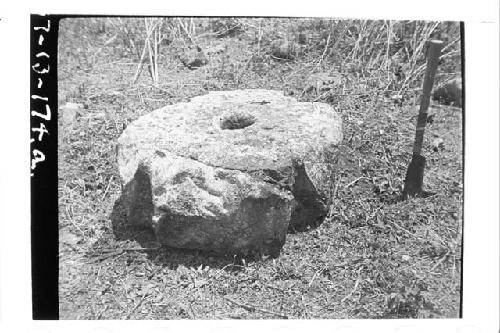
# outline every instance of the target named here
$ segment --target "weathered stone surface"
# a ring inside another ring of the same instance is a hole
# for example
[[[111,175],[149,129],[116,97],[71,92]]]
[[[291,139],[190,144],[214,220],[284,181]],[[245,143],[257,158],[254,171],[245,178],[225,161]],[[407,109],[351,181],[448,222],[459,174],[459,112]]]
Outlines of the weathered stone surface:
[[[333,187],[332,174],[335,170],[336,148],[342,140],[341,119],[330,106],[320,103],[300,103],[278,91],[258,90],[215,92],[193,98],[190,102],[168,106],[152,112],[130,124],[119,139],[117,149],[119,170],[124,186],[123,195],[129,223],[153,226],[161,243],[172,247],[214,250],[226,253],[246,253],[255,251],[276,256],[283,245],[289,228],[300,230],[324,218],[328,208],[326,204],[328,189]]]

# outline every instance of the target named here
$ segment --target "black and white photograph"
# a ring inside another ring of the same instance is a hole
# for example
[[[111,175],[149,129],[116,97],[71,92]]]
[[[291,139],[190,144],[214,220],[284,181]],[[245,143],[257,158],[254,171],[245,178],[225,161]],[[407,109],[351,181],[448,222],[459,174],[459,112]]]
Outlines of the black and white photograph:
[[[405,8],[393,1],[336,3],[268,4],[262,1],[225,5],[214,2],[101,4],[91,1],[73,5],[31,2],[0,11],[0,62],[4,67],[0,82],[6,117],[0,135],[4,163],[0,163],[0,330],[8,332],[151,332],[298,332],[305,331],[350,332],[487,332],[498,329],[499,294],[499,138],[498,18],[492,14],[498,3],[485,0],[466,6],[446,0],[408,2]]]
[[[60,319],[292,319],[459,318],[460,312],[463,203],[463,139],[461,22],[354,20],[327,18],[157,17],[82,17],[60,19],[58,41],[58,106],[59,310]]]

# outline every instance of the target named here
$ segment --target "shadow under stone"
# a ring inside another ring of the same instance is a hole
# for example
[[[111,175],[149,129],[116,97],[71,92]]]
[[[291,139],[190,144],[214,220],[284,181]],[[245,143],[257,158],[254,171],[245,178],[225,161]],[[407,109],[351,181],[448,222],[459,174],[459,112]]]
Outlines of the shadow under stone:
[[[181,265],[192,265],[197,267],[202,264],[217,267],[229,267],[236,268],[243,262],[249,262],[262,259],[262,255],[258,253],[240,254],[226,254],[218,252],[203,250],[172,248],[159,243],[151,222],[154,210],[151,189],[151,182],[148,175],[149,171],[145,165],[140,164],[132,180],[123,187],[122,194],[115,202],[110,217],[113,233],[116,241],[134,241],[138,243],[144,248],[162,248],[156,251],[147,251],[149,258],[159,260],[165,265],[171,267]],[[296,174],[292,191],[296,202],[296,206],[291,215],[288,233],[302,232],[316,228],[322,224],[327,215],[329,207],[325,204],[307,175],[304,165],[295,165]],[[270,257],[278,257],[282,246],[278,247]]]
[[[328,213],[328,207],[323,202],[314,185],[306,173],[305,166],[303,165],[295,165],[296,175],[292,192],[297,205],[291,215],[288,231],[292,233],[305,231],[312,228],[317,228],[322,224]]]
[[[112,224],[112,229],[116,240],[121,241],[130,240],[138,242],[142,247],[147,248],[158,246],[154,232],[152,228],[145,226],[135,225],[129,224],[124,204],[124,195],[122,194],[115,202],[110,217]]]
[[[158,250],[152,251],[147,251],[148,259],[154,260],[163,266],[173,270],[180,266],[184,266],[190,268],[197,268],[201,265],[207,265],[211,267],[234,271],[244,269],[244,264],[263,259],[256,255],[227,255],[212,251],[175,248],[159,244],[152,228],[147,226],[130,224],[127,219],[126,209],[124,205],[124,195],[122,194],[115,202],[110,217],[113,233],[116,241],[133,241],[139,243],[142,248],[159,248]]]

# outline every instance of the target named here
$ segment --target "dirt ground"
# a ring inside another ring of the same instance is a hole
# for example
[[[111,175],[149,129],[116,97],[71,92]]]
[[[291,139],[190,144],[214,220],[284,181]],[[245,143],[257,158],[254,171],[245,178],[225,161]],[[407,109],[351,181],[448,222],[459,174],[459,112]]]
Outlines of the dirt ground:
[[[188,36],[175,19],[171,18],[166,42],[160,45],[158,84],[154,85],[146,64],[137,82],[133,82],[144,40],[143,19],[74,18],[61,20],[59,38],[59,106],[71,101],[85,105],[68,126],[59,114],[59,155],[60,318],[65,319],[245,319],[426,318],[455,318],[459,316],[461,284],[463,175],[462,109],[433,102],[425,134],[423,153],[427,160],[423,187],[434,194],[425,198],[398,200],[411,156],[425,56],[417,41],[431,35],[441,37],[449,46],[439,68],[438,83],[457,76],[457,25],[424,23],[418,22],[349,21],[268,19],[202,19],[193,23],[186,18],[184,25],[194,27]],[[335,194],[328,218],[319,227],[289,235],[279,258],[236,258],[198,251],[156,247],[152,231],[126,228],[120,202],[121,188],[115,156],[115,142],[126,124],[155,109],[215,90],[230,90],[248,88],[276,89],[305,101],[327,102],[339,112],[344,122],[344,138]],[[341,83],[324,91],[308,91],[307,79],[314,72],[332,73],[334,69],[341,77]],[[208,63],[196,69],[188,69],[180,60],[191,38],[206,52]],[[294,37],[299,49],[290,53],[290,59],[279,59],[273,51],[273,41],[283,38]],[[389,45],[386,30],[396,36]]]

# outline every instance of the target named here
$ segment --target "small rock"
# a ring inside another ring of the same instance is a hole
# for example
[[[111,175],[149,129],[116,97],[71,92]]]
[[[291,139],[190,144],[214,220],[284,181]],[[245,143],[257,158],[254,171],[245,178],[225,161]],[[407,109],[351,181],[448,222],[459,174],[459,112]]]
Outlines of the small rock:
[[[81,115],[83,108],[84,110],[84,106],[83,104],[68,102],[65,105],[59,108],[59,112],[61,112],[62,116],[62,123],[65,128],[68,128],[73,127],[75,123],[78,116]]]
[[[412,258],[408,255],[402,255],[402,256],[401,260],[406,262],[410,260]]]
[[[449,81],[445,83],[439,87],[435,90],[433,95],[433,99],[444,105],[452,105],[458,107],[462,107],[462,82],[461,78],[457,78]]]
[[[59,113],[62,115],[59,118],[59,132],[60,130],[62,140],[61,143],[64,146],[68,141],[76,125],[77,118],[81,115],[84,108],[83,104],[68,102],[63,106],[59,108]]]
[[[434,122],[434,116],[435,118],[434,114],[429,114],[427,117],[426,122],[429,124],[433,124]]]
[[[302,45],[306,45],[308,41],[308,35],[302,32],[300,33],[299,33],[297,37],[298,43]]]
[[[179,59],[183,65],[187,67],[188,69],[193,70],[203,66],[207,64],[208,60],[200,47],[196,47],[195,49],[190,49],[184,50],[184,54],[180,55]]]
[[[296,49],[296,45],[292,42],[284,40],[276,40],[278,41],[273,41],[271,44],[271,55],[277,58],[284,59],[292,59],[295,57]]]
[[[59,231],[59,242],[62,243],[73,246],[77,244],[79,240],[80,240],[78,236],[72,233],[69,229],[70,228],[64,228]]]
[[[437,138],[433,141],[432,146],[433,151],[437,152],[444,149],[444,140],[441,138]]]
[[[204,287],[204,286],[209,284],[208,280],[206,279],[199,279],[194,281],[195,287],[198,288]]]
[[[342,78],[341,74],[337,72],[331,73],[319,73],[313,74],[308,78],[305,91],[308,92],[315,91],[313,92],[319,93],[334,89],[340,86],[342,82]]]
[[[210,47],[205,50],[205,53],[208,55],[224,53],[227,49],[227,45],[217,45]]]

